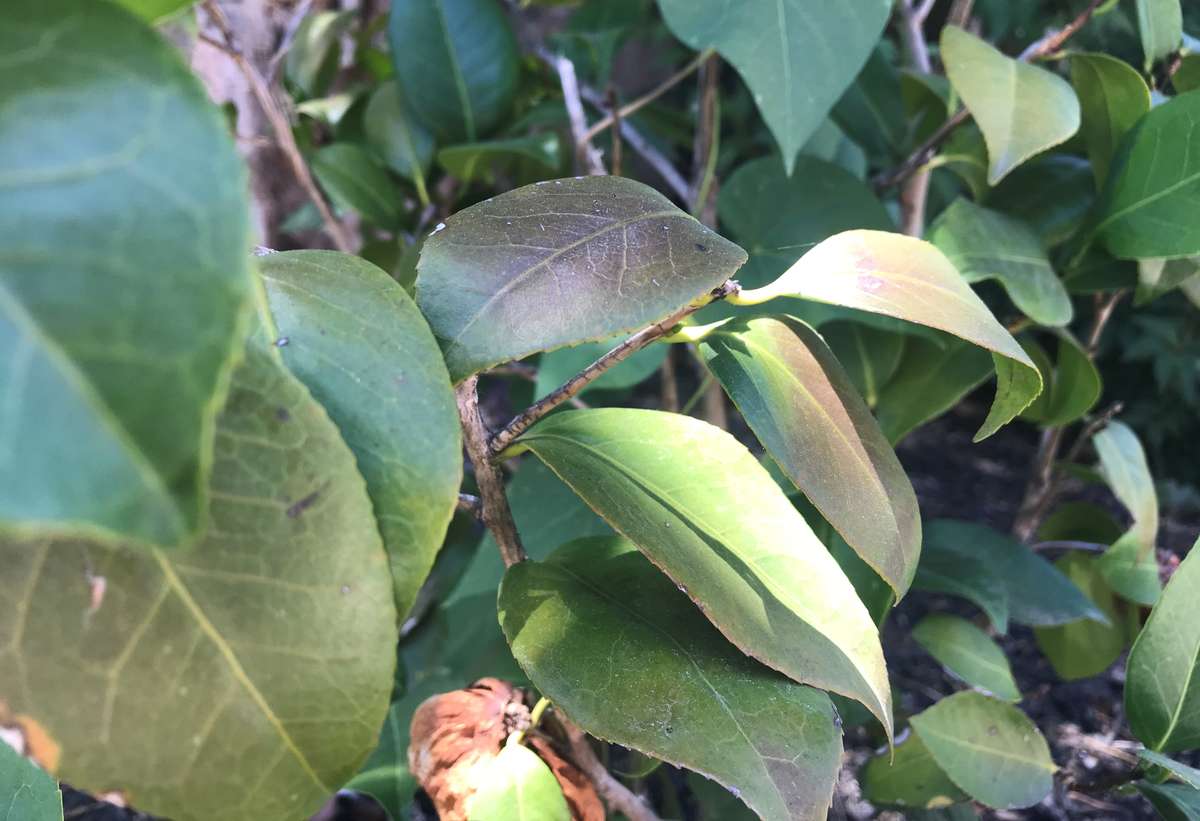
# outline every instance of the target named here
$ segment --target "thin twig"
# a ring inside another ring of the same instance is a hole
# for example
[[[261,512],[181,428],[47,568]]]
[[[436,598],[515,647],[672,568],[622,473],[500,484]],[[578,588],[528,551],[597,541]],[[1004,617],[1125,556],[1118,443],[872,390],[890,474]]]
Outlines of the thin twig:
[[[626,119],[621,119],[621,132],[625,141],[662,179],[682,203],[688,203],[690,194],[688,183],[670,161],[659,151]],[[608,111],[602,94],[584,85],[581,90],[583,99],[602,111]]]
[[[605,175],[606,172],[601,161],[599,151],[591,144],[585,111],[581,99],[579,85],[573,62],[561,54],[554,54],[544,49],[539,49],[538,54],[558,74],[575,146],[574,156],[577,168],[584,169],[589,175]]]
[[[670,412],[679,412],[679,393],[674,360],[675,346],[668,346],[660,369],[661,391],[661,406],[663,410]]]
[[[224,39],[223,43],[204,34],[198,35],[200,39],[231,57],[242,72],[272,127],[277,143],[289,162],[298,181],[316,207],[337,249],[349,253],[354,252],[354,244],[345,227],[335,216],[316,183],[295,139],[290,121],[259,71],[237,47],[231,25],[215,0],[205,0],[203,7]]]
[[[714,54],[713,50],[707,49],[702,51],[689,63],[652,90],[622,107],[613,111],[586,130],[583,136],[585,141],[590,141],[606,129],[612,126],[621,118],[627,118],[677,85],[698,69],[704,61]]]
[[[1103,331],[1111,319],[1116,308],[1125,295],[1126,290],[1118,290],[1107,296],[1098,294],[1096,298],[1096,311],[1092,328],[1086,343],[1086,347],[1090,356],[1095,356],[1098,350]]]
[[[671,332],[683,319],[714,301],[725,298],[738,289],[737,282],[728,280],[708,294],[706,298],[683,308],[629,337],[558,388],[516,416],[498,433],[492,438],[490,450],[493,457],[498,456],[518,437],[551,411],[578,393],[586,386],[612,367],[661,337]]]
[[[314,0],[301,0],[291,14],[278,47],[268,62],[266,78],[269,84],[274,84],[277,80],[279,68],[291,45],[303,21],[307,16],[313,5]]]
[[[918,9],[913,5],[916,0],[902,0],[896,8],[901,20],[901,33],[909,64],[916,71],[923,74],[933,73],[923,25],[929,11],[928,2]],[[920,238],[924,231],[927,201],[932,171],[927,168],[920,168],[905,182],[900,194],[901,226],[903,233]]]
[[[876,176],[873,181],[876,192],[880,192],[901,183],[925,165],[937,150],[953,132],[969,119],[969,111],[964,108],[959,110],[900,164],[891,170]],[[1058,51],[1092,16],[1102,0],[1090,0],[1089,4],[1079,15],[1060,30],[1051,34],[1032,44],[1018,59],[1028,62]]]
[[[1063,460],[1066,465],[1076,462],[1081,455],[1084,447],[1093,437],[1107,427],[1114,418],[1121,413],[1124,407],[1123,403],[1118,401],[1113,403],[1090,421],[1073,443]]]
[[[611,175],[621,176],[623,163],[623,147],[621,123],[622,117],[618,105],[618,99],[616,87],[610,85],[608,92],[608,106],[613,113],[614,125],[611,141],[612,146],[610,166]]]
[[[519,536],[506,498],[503,481],[499,468],[491,461],[488,446],[488,434],[479,412],[477,388],[478,375],[469,377],[456,387],[456,396],[467,454],[474,467],[475,478],[480,490],[482,507],[482,520],[495,538],[505,565],[510,566],[525,560],[527,557]]]
[[[601,797],[611,812],[620,813],[631,821],[662,821],[646,803],[608,772],[596,755],[583,731],[559,713],[555,716],[564,729],[569,745],[572,760],[592,782]]]
[[[693,151],[693,182],[691,188],[690,213],[710,227],[715,223],[715,171],[720,147],[720,96],[719,92],[720,58],[714,52],[701,67],[699,78],[698,126],[695,135]]]
[[[491,369],[486,373],[490,375],[514,375],[531,382],[536,383],[538,378],[538,368],[523,362],[510,362]],[[580,409],[587,409],[591,406],[577,397],[573,397],[569,400],[573,407]]]

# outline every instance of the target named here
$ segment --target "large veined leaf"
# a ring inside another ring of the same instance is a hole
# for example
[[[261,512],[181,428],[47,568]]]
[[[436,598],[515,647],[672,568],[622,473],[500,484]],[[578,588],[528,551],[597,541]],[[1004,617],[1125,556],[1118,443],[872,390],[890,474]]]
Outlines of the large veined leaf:
[[[1046,740],[1031,720],[1013,705],[973,692],[961,692],[943,699],[910,720],[915,732],[928,749],[937,764],[959,788],[977,801],[996,809],[1027,807],[1037,803],[1052,790],[1055,768]]]
[[[925,523],[921,562],[913,587],[962,596],[976,602],[989,614],[995,627],[1002,632],[1006,629],[1002,616],[1010,616],[1013,621],[1034,626],[1055,626],[1088,618],[1103,623],[1108,619],[1081,590],[1049,562],[1006,534],[975,523],[942,519]]]
[[[188,552],[137,551],[77,541],[43,539],[0,543],[0,633],[8,638],[0,656],[0,699],[41,724],[62,749],[60,776],[92,791],[123,788],[146,811],[186,821],[308,817],[349,776],[371,749],[387,708],[395,661],[395,610],[386,557],[353,455],[320,405],[268,354],[252,350],[237,371],[217,430],[207,535]]]
[[[765,317],[727,322],[703,338],[699,346],[706,365],[716,375],[757,436],[787,475],[849,544],[901,597],[907,591],[917,567],[921,541],[920,518],[915,493],[897,458],[868,409],[824,341],[811,327],[788,317]]]
[[[781,296],[790,296],[877,313],[945,331],[992,352],[998,380],[997,391],[992,409],[976,436],[977,441],[990,435],[1021,412],[1041,391],[1041,374],[1028,356],[965,282],[961,274],[934,245],[912,237],[880,231],[859,230],[842,232],[818,244],[771,284],[736,295],[736,304],[757,304]]]
[[[54,779],[32,761],[24,757],[0,738],[0,812],[4,813],[4,821],[63,821],[63,804],[58,785]]]
[[[957,339],[948,339],[942,344],[926,339],[908,338],[905,343],[895,374],[878,389],[874,409],[881,429],[893,446],[914,429],[949,410],[971,391],[986,381],[992,373],[993,363],[987,351]]]
[[[913,639],[949,671],[970,685],[980,688],[1005,701],[1016,702],[1022,698],[1013,676],[1011,668],[1002,650],[985,632],[966,619],[946,614],[932,614],[921,620],[912,630]]]
[[[1132,648],[1127,665],[1125,702],[1131,728],[1136,737],[1153,750],[1169,752],[1195,748],[1200,742],[1200,677],[1196,674],[1200,661],[1200,624],[1195,617],[1195,604],[1200,586],[1200,553],[1194,545],[1172,577]]]
[[[786,174],[780,161],[774,157],[757,159],[740,166],[721,186],[718,203],[721,225],[750,253],[750,261],[738,275],[739,281],[746,289],[765,285],[784,271],[813,245],[836,233],[856,228],[887,230],[894,228],[894,222],[867,184],[840,167],[821,159],[800,155],[791,177]]]
[[[1098,189],[1102,187],[1108,175],[1109,167],[1123,136],[1150,108],[1150,90],[1139,73],[1122,60],[1103,53],[1072,54],[1070,59],[1071,81],[1080,100],[1082,133]]]
[[[890,0],[846,0],[836,3],[812,3],[801,0],[657,0],[670,31],[694,49],[715,48],[744,78],[766,123],[780,148],[786,172],[790,175],[797,154],[859,72],[877,44],[891,10]]]
[[[1104,671],[1119,657],[1129,643],[1128,614],[1101,574],[1095,557],[1081,553],[1071,553],[1056,561],[1056,567],[1070,579],[1105,613],[1110,623],[1106,625],[1090,620],[1082,620],[1060,626],[1036,628],[1034,632],[1038,646],[1060,678],[1069,681],[1091,677]]]
[[[993,278],[1002,285],[1015,305],[1030,318],[1041,325],[1062,326],[1071,322],[1073,311],[1068,293],[1052,267],[1038,235],[1026,223],[975,204],[960,196],[941,214],[930,229],[929,240],[941,250],[969,283]]]
[[[19,1],[7,4],[0,42],[6,62],[0,80],[0,160],[0,380],[6,395],[0,450],[0,530],[34,531],[172,546],[192,538],[201,527],[214,426],[239,338],[252,285],[247,257],[250,241],[244,171],[223,121],[174,48],[120,6],[83,0]]]
[[[542,563],[523,562],[508,569],[500,591],[500,619],[514,653],[536,687],[589,733],[707,775],[728,787],[764,819],[825,819],[841,759],[841,732],[828,695],[794,682],[744,656],[709,625],[688,599],[624,538],[604,537],[570,542]]]
[[[1016,167],[1033,156],[1070,138],[1080,127],[1080,103],[1069,83],[1051,72],[1007,56],[979,38],[956,26],[945,26],[941,36],[941,53],[948,77],[983,133],[989,156],[988,184],[994,185]]]
[[[695,600],[714,625],[742,651],[798,680],[860,700],[891,731],[890,694],[876,626],[841,569],[757,459],[730,435],[705,422],[677,414],[633,409],[599,409],[558,413],[545,418],[519,439],[513,450],[530,449],[619,532],[631,540]]]
[[[1178,49],[1183,38],[1182,0],[1136,0],[1137,21],[1144,55],[1144,67],[1148,72],[1155,62],[1170,55]]]
[[[1093,443],[1100,458],[1100,469],[1113,492],[1133,517],[1133,525],[1099,559],[1100,570],[1113,589],[1130,600],[1149,606],[1157,600],[1161,587],[1155,550],[1159,521],[1157,494],[1144,451],[1135,433],[1124,423],[1113,421],[1094,436]]]
[[[871,759],[863,770],[861,776],[864,798],[876,804],[920,808],[937,808],[969,800],[968,796],[954,784],[938,765],[917,734],[913,733],[895,748],[894,758],[885,754]]]
[[[333,251],[291,251],[258,258],[273,326],[272,334],[285,363],[324,406],[354,453],[368,489],[391,566],[399,617],[404,618],[431,567],[456,505],[462,470],[460,423],[448,375],[437,344],[413,301],[389,275],[362,259]]]
[[[495,364],[543,351],[635,330],[661,319],[705,294],[731,276],[747,258],[743,251],[680,210],[659,192],[630,179],[605,175],[543,182],[520,188],[465,209],[450,218],[425,241],[418,266],[417,301],[443,347],[451,375],[455,381]]]
[[[1058,335],[1057,360],[1052,362],[1048,354],[1033,339],[1022,339],[1023,346],[1039,366],[1045,387],[1042,393],[1022,414],[1022,418],[1047,426],[1061,426],[1077,420],[1091,410],[1099,399],[1102,391],[1101,377],[1087,351],[1066,331],[1060,331]]]
[[[390,6],[389,37],[396,76],[407,102],[421,123],[443,140],[452,142],[471,141],[484,137],[498,125],[510,109],[518,82],[519,58],[515,37],[499,0],[396,0]]]
[[[570,821],[571,815],[561,788],[553,773],[537,754],[511,738],[495,758],[478,774],[479,782],[477,790],[467,803],[466,810],[473,821]]]
[[[1125,137],[1111,167],[1107,182],[1098,203],[1094,233],[1113,256],[1125,259],[1186,256],[1200,253],[1200,223],[1190,217],[1200,209],[1200,153],[1195,151],[1190,135],[1200,119],[1200,89],[1173,98],[1148,112]]]

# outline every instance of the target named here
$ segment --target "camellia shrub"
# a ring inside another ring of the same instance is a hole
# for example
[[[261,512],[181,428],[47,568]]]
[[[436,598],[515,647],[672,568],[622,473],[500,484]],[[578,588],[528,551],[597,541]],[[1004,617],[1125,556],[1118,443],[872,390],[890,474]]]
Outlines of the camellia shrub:
[[[1200,53],[1198,12],[1177,0],[1014,2],[1006,0],[576,0],[461,0],[272,4],[146,0],[8,0],[0,32],[0,736],[0,810],[21,821],[64,818],[59,784],[180,821],[290,821],[371,798],[395,819],[824,819],[835,806],[956,820],[994,809],[1110,807],[1172,819],[1200,817],[1200,685],[1200,559],[1158,553],[1159,505],[1142,444],[1105,394],[1095,355],[1114,314],[1156,299],[1200,299]],[[1008,428],[1036,432],[1026,491],[1008,533],[971,519],[926,518],[894,446],[989,383],[976,441]],[[1011,665],[1006,635],[1024,629],[1060,681],[1104,678],[1124,658],[1121,763],[1093,780],[1053,754]],[[947,696],[889,670],[889,637],[916,644],[957,689]]]

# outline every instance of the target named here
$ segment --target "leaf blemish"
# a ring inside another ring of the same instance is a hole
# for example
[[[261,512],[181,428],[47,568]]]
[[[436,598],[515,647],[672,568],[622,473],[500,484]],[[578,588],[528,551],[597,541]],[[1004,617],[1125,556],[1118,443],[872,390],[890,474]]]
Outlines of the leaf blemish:
[[[861,290],[871,293],[877,292],[882,288],[884,284],[883,280],[875,276],[867,274],[860,274],[858,278],[858,285]]]
[[[287,508],[286,515],[290,518],[298,518],[303,512],[314,504],[320,496],[323,489],[319,488],[311,493],[305,496]]]

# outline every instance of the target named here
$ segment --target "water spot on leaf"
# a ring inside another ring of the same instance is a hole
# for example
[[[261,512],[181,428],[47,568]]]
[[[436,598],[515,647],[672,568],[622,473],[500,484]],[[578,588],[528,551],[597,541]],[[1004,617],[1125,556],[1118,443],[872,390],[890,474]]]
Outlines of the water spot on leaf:
[[[285,347],[289,344],[290,340],[287,336],[281,336],[275,340],[274,344],[277,348],[281,348]]]

